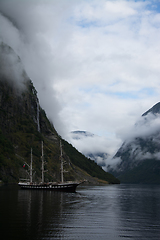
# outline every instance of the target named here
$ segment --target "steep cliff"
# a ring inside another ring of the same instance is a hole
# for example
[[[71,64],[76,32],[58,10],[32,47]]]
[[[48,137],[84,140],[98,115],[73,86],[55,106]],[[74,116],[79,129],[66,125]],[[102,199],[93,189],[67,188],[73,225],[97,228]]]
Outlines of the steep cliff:
[[[131,137],[126,140],[118,151],[114,157],[114,161],[116,158],[119,162],[114,169],[110,167],[110,172],[119,178],[122,182],[139,183],[160,183],[160,103],[157,103],[150,109],[144,113],[140,119],[135,125],[130,135]]]
[[[0,118],[0,140],[1,147],[0,176],[2,180],[9,181],[18,180],[20,175],[25,175],[25,170],[20,170],[24,162],[28,162],[30,157],[30,149],[33,148],[34,162],[37,174],[37,177],[40,177],[40,171],[41,141],[44,141],[45,155],[46,159],[52,158],[54,154],[54,160],[55,164],[52,165],[49,160],[48,160],[48,164],[50,164],[50,169],[55,168],[59,166],[58,159],[59,150],[58,141],[58,135],[54,128],[48,120],[43,109],[41,109],[37,95],[36,89],[34,88],[33,84],[23,69],[23,66],[19,58],[10,47],[2,43],[0,46]],[[55,144],[49,144],[49,136]],[[55,174],[55,178],[59,178]]]
[[[59,145],[61,137],[59,136],[54,127],[50,122],[47,117],[44,110],[40,107],[36,89],[24,70],[23,66],[20,59],[11,48],[3,43],[1,43],[0,46],[0,180],[7,182],[17,182],[19,178],[28,178],[27,171],[27,166],[23,167],[24,162],[30,164],[30,153],[32,147],[33,159],[33,168],[36,173],[34,176],[34,180],[40,180],[41,176],[41,143],[43,140],[44,146],[44,159],[46,163],[45,168],[48,170],[45,174],[46,181],[60,181],[60,163],[59,158],[60,152]],[[95,183],[99,182],[98,178],[110,183],[119,183],[119,181],[111,175],[105,172],[82,155],[74,148],[74,154],[80,154],[79,160],[78,164],[72,162],[74,161],[73,154],[67,149],[71,146],[63,140],[64,150],[64,158],[66,163],[65,166],[66,172],[64,176],[64,180],[81,180],[85,178],[90,182]],[[92,165],[94,169],[93,173],[89,173],[90,168]],[[82,163],[87,161],[87,167]]]

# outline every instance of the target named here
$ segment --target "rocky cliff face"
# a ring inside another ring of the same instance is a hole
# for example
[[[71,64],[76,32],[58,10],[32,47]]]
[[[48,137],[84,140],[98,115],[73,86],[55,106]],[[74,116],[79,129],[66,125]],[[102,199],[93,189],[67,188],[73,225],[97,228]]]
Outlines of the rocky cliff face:
[[[160,102],[153,106],[153,107],[143,114],[140,120],[136,124],[133,129],[135,131],[132,137],[124,142],[114,157],[114,161],[116,158],[119,162],[114,170],[110,168],[110,172],[114,173],[117,176],[124,182],[160,183]]]
[[[33,167],[36,172],[33,180],[41,180],[41,143],[43,140],[44,150],[44,159],[46,163],[47,172],[45,174],[45,181],[60,181],[60,160],[59,162],[60,151],[59,144],[61,139],[64,145],[64,152],[65,168],[66,172],[64,175],[64,181],[73,180],[82,180],[86,178],[91,182],[95,184],[99,182],[99,180],[93,177],[101,178],[101,174],[103,180],[111,183],[119,183],[119,181],[110,174],[108,174],[101,169],[91,161],[87,159],[75,149],[62,139],[58,134],[53,126],[48,119],[44,110],[40,107],[36,89],[34,87],[32,82],[27,75],[24,69],[20,59],[11,48],[3,43],[1,43],[0,46],[0,180],[7,182],[16,182],[21,178],[28,178],[26,170],[22,167],[25,161],[30,165],[30,153],[32,147],[33,159]],[[79,161],[75,161],[74,154],[78,160]],[[90,176],[91,173],[94,177]]]
[[[0,121],[1,127],[3,132],[8,134],[14,131],[15,125],[17,130],[21,129],[24,124],[24,121],[34,121],[34,126],[38,132],[45,133],[50,133],[49,125],[49,121],[47,125],[44,111],[40,107],[36,89],[34,87],[32,81],[28,77],[23,68],[22,64],[20,60],[11,48],[4,44],[0,44],[0,50],[2,54],[0,56],[0,106],[1,116]]]
[[[59,138],[57,132],[47,118],[43,109],[40,107],[36,89],[34,87],[32,81],[28,77],[19,58],[11,48],[3,43],[1,43],[0,48],[0,120],[1,147],[0,154],[1,152],[0,161],[0,176],[2,179],[7,178],[11,179],[11,177],[15,179],[19,177],[19,169],[22,165],[24,161],[29,161],[29,153],[32,146],[35,155],[35,159],[39,162],[38,166],[40,170],[40,156],[41,141],[46,141],[45,139],[52,139],[54,146],[54,151],[57,169],[58,167],[58,157],[57,155],[59,151]],[[4,139],[8,143],[8,147],[4,146]],[[52,167],[56,164],[52,164],[51,163]],[[48,145],[47,141],[45,145]],[[59,177],[55,175],[55,178]],[[22,175],[25,173],[23,171]],[[40,172],[38,169],[37,172]],[[40,173],[38,174],[40,177]]]

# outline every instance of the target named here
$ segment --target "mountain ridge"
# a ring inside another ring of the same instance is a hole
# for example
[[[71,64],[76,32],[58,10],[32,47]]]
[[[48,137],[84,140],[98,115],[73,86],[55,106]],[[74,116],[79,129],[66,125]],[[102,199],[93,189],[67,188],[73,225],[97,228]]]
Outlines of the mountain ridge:
[[[102,141],[103,138],[97,135],[87,131],[82,130],[78,130],[76,131],[72,131],[70,135],[71,136],[71,140],[70,141],[74,143],[74,144],[80,151],[82,153],[88,158],[95,161],[99,166],[104,167],[105,167],[106,163],[106,159],[110,156],[109,155],[104,149],[104,145],[106,144]],[[82,145],[87,145],[87,149],[86,146],[83,150]],[[102,142],[103,144],[103,151],[102,148]],[[83,142],[84,144],[81,143]],[[79,145],[80,142],[80,147]]]
[[[115,168],[108,166],[108,171],[113,174],[117,177],[123,182],[128,183],[160,183],[160,150],[159,152],[160,146],[160,104],[159,102],[156,104],[142,115],[140,120],[135,125],[133,129],[136,133],[135,132],[135,136],[124,142],[123,143],[115,155],[113,161],[117,159],[117,163]]]
[[[147,115],[149,113],[155,114],[160,113],[160,102],[157,103],[151,108],[143,114],[142,113],[142,117]]]
[[[74,149],[72,148],[59,136],[52,123],[48,119],[45,112],[41,107],[37,96],[37,92],[32,82],[29,78],[24,70],[20,59],[11,48],[3,43],[0,43],[0,69],[0,112],[1,116],[0,121],[0,179],[4,182],[18,182],[20,177],[26,178],[27,176],[26,170],[22,167],[25,161],[26,162],[30,163],[30,152],[32,147],[33,159],[33,167],[36,171],[35,180],[39,181],[41,178],[41,143],[43,140],[44,146],[44,160],[46,161],[48,170],[45,174],[46,181],[60,181],[60,163],[59,158],[60,152],[59,143],[61,139],[65,145],[64,152],[64,159],[66,163],[66,172],[63,180],[81,180],[85,178],[88,182],[97,184],[101,182],[110,183],[119,183],[118,179],[94,165],[94,176],[92,176],[86,171],[89,171],[89,166],[93,166],[92,162],[88,160],[83,156],[78,157],[80,162],[89,161],[86,169],[81,163],[81,168],[72,163],[70,159],[74,157],[69,152],[66,154],[68,148]],[[78,152],[75,148],[74,152],[75,156]],[[100,177],[99,172],[103,175],[103,178]]]

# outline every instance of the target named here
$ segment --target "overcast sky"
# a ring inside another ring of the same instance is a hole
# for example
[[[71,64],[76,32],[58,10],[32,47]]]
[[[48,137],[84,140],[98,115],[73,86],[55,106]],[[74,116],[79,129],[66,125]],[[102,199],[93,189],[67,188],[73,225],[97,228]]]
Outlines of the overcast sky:
[[[56,129],[61,136],[71,141],[68,132],[76,130],[84,130],[95,134],[102,137],[100,141],[96,141],[93,145],[94,148],[100,144],[109,154],[114,154],[123,142],[127,132],[130,133],[130,129],[144,112],[160,101],[160,0],[136,1],[138,0],[71,0],[0,0],[0,22],[1,26],[0,33],[0,40],[10,45],[21,58],[25,69],[28,75],[32,80],[37,90],[40,103],[53,123]],[[87,143],[85,140],[85,148]]]

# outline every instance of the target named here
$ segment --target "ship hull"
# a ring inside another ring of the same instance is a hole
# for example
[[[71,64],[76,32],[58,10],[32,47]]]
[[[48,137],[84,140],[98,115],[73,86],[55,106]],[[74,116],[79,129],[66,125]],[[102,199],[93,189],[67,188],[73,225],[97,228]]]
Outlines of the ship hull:
[[[77,186],[81,183],[72,183],[56,184],[38,184],[19,183],[18,185],[22,188],[20,189],[39,190],[48,190],[53,191],[70,192],[76,192],[76,190]]]

